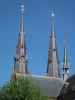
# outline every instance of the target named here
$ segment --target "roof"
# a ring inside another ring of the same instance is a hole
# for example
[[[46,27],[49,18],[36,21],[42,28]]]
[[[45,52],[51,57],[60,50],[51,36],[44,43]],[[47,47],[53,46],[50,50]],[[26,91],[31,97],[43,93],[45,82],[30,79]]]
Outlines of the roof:
[[[40,89],[40,90],[44,96],[57,97],[59,95],[60,91],[64,85],[66,83],[64,81],[58,78],[52,77],[43,76],[33,75],[23,75],[25,78],[32,79],[32,80],[34,84],[35,85],[39,87]],[[17,73],[17,77],[20,76],[21,76],[21,75]]]

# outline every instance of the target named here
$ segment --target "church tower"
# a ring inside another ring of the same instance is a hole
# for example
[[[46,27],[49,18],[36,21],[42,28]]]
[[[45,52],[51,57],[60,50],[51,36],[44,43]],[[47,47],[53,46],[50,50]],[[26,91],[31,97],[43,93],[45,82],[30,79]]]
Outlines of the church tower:
[[[28,62],[27,57],[27,52],[26,45],[25,36],[24,32],[25,34],[24,29],[24,6],[25,5],[21,4],[21,8],[20,17],[20,23],[19,27],[20,25],[19,30],[18,42],[16,48],[16,55],[14,59],[14,67],[13,71],[15,71],[12,73],[23,75],[28,74],[28,70],[27,65]]]
[[[52,77],[60,78],[59,65],[58,54],[56,40],[55,27],[55,16],[54,12],[52,12],[51,17],[51,31],[50,40],[48,54],[48,59],[47,72],[47,76]]]

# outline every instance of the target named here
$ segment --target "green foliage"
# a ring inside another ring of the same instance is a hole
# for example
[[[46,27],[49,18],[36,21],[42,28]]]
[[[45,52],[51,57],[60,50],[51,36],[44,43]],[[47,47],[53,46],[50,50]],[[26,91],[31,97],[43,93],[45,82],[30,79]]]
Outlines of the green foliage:
[[[40,89],[37,87],[33,85],[32,80],[30,80],[21,78],[16,80],[11,81],[7,84],[3,86],[0,90],[0,100],[48,100],[48,98],[41,95],[43,94],[40,93]]]

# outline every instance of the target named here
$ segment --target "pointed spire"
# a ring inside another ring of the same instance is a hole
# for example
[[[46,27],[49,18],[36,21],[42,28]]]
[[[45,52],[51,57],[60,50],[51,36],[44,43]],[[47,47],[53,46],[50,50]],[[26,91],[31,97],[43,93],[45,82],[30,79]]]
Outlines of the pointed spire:
[[[17,48],[16,49],[16,53],[18,57],[25,56],[26,52],[25,48],[26,50],[26,46],[24,38],[24,4],[21,4],[20,9],[20,21],[19,34]]]
[[[59,66],[58,54],[57,49],[56,41],[55,30],[55,24],[54,19],[55,21],[55,16],[54,12],[52,12],[51,17],[51,33],[49,46],[48,55],[48,60],[47,71],[47,75],[51,77],[60,77]]]
[[[63,74],[63,80],[67,80],[69,76],[69,68],[70,66],[69,65],[67,53],[67,51],[66,40],[65,38],[64,45],[64,58],[63,71],[64,71]],[[66,37],[66,36],[65,35],[65,37]]]
[[[27,55],[26,42],[24,36],[24,4],[21,4],[20,9],[21,7],[20,12],[21,10],[20,15],[20,25],[19,32],[18,43],[16,49],[16,54],[14,66],[14,72],[22,74],[27,74],[28,73],[27,62],[27,57],[26,59]]]

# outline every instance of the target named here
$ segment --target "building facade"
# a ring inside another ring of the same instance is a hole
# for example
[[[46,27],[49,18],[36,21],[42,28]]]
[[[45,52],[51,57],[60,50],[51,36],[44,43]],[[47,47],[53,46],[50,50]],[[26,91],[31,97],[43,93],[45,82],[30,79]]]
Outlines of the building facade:
[[[68,71],[69,69],[67,55],[67,49],[65,46],[64,51],[64,57],[63,72],[64,72],[63,75],[63,81],[61,78],[60,72],[59,59],[58,51],[56,38],[55,25],[55,16],[54,12],[52,12],[51,17],[51,24],[50,39],[49,43],[48,56],[47,71],[46,70],[47,74],[48,75],[39,78],[36,76],[35,78],[33,75],[29,74],[28,65],[28,57],[26,45],[26,38],[24,28],[24,4],[21,4],[20,19],[19,31],[18,42],[16,48],[16,54],[14,58],[14,64],[12,76],[12,79],[16,79],[16,77],[21,76],[28,77],[28,79],[31,75],[33,79],[33,81],[37,81],[36,85],[37,83],[41,83],[39,84],[38,84],[40,88],[40,90],[43,85],[43,89],[47,91],[46,92],[49,98],[49,100],[56,100],[57,97],[61,90],[59,89],[63,88],[64,85],[69,76],[68,73],[69,75]],[[45,89],[45,87],[48,87],[46,88],[50,87],[48,88],[50,89]],[[49,86],[50,84],[52,86]],[[44,84],[45,82],[46,84]],[[44,85],[48,85],[46,86]],[[57,87],[57,91],[56,89]],[[58,94],[57,92],[58,90]]]

